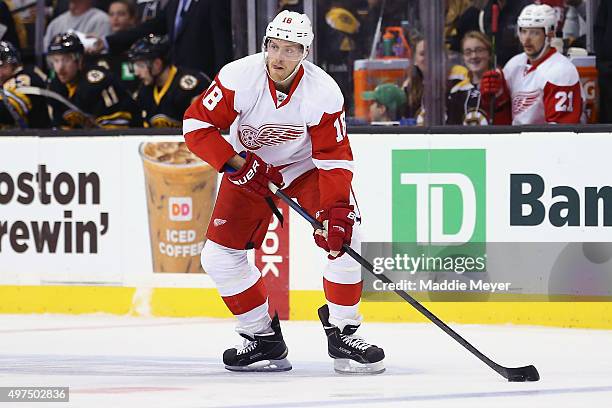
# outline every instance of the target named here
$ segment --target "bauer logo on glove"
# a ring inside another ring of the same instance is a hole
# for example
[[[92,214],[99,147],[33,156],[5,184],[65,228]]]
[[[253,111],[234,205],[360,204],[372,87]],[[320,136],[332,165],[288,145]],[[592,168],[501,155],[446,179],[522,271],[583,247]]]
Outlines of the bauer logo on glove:
[[[237,171],[227,176],[229,181],[255,194],[265,197],[273,195],[267,184],[271,183],[279,187],[283,187],[283,177],[277,168],[267,163],[257,155],[249,151],[245,154],[245,164]]]
[[[252,166],[241,179],[233,180],[231,180],[234,184],[241,185],[247,184],[255,175],[260,165],[258,161],[253,161]]]

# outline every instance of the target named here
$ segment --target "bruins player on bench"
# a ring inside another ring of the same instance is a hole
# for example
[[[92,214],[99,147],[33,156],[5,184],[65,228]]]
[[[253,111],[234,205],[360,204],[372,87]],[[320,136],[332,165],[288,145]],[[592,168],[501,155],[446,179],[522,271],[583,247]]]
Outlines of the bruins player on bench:
[[[136,102],[143,111],[144,127],[182,127],[183,114],[193,100],[201,94],[210,85],[210,79],[204,74],[194,70],[178,67],[170,63],[170,44],[167,36],[162,36],[151,34],[135,42],[128,52],[128,57],[133,64],[136,76],[142,81],[136,97]]]

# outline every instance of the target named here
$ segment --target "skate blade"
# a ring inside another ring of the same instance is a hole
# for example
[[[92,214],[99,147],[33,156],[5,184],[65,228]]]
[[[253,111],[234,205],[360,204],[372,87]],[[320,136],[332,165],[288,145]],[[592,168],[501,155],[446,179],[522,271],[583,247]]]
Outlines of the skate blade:
[[[356,375],[368,375],[379,374],[385,371],[384,363],[382,360],[376,363],[372,363],[362,364],[350,359],[334,359],[334,369],[337,373],[341,374]]]
[[[288,371],[292,369],[291,363],[285,358],[278,360],[264,360],[256,362],[246,366],[230,366],[226,365],[225,368],[228,370],[238,372],[277,372]]]

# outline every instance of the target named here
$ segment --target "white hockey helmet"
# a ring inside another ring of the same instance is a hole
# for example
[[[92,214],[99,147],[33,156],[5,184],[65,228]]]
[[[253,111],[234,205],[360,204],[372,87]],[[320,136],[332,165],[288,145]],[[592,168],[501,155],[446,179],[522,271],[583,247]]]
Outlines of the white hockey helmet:
[[[532,4],[524,7],[518,18],[517,23],[518,29],[523,28],[544,28],[546,36],[550,32],[554,33],[557,22],[557,15],[555,11],[551,6],[544,4]]]
[[[264,46],[267,38],[276,38],[301,44],[304,48],[304,55],[306,55],[310,49],[314,36],[311,22],[308,15],[285,10],[279,13],[267,26],[264,38]]]

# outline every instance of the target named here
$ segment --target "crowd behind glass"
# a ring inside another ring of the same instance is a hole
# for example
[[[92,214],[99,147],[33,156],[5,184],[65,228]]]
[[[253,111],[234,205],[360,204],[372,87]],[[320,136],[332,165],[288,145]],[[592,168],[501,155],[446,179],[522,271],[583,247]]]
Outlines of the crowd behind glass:
[[[5,12],[0,23],[6,27],[0,42],[0,81],[3,85],[0,108],[0,125],[4,128],[66,128],[181,127],[181,113],[197,95],[205,89],[223,65],[248,53],[237,38],[243,34],[235,19],[247,11],[236,8],[237,1],[194,0],[58,0],[47,5],[45,34],[41,39],[44,59],[36,51],[36,4],[20,0],[10,0],[0,3]],[[320,0],[308,2],[315,7],[311,11],[304,0],[279,0],[274,2],[274,13],[283,9],[314,13],[315,46],[311,60],[331,75],[343,91],[349,124],[427,125],[424,109],[425,87],[430,71],[427,65],[427,44],[418,0]],[[585,101],[582,123],[611,123],[611,106],[607,104],[612,63],[610,53],[603,47],[611,32],[606,1],[586,0],[445,0],[444,5],[444,58],[445,86],[444,123],[451,125],[487,125],[490,108],[481,97],[480,86],[483,75],[496,67],[502,68],[514,56],[524,51],[518,37],[517,19],[524,7],[535,2],[551,5],[557,14],[557,23],[551,46],[571,60],[578,68]],[[587,18],[588,7],[598,10],[595,18]],[[589,30],[594,38],[595,45],[589,44]]]

